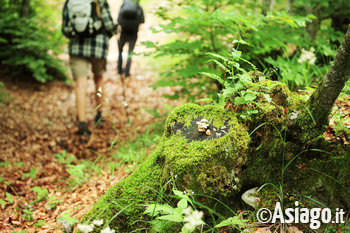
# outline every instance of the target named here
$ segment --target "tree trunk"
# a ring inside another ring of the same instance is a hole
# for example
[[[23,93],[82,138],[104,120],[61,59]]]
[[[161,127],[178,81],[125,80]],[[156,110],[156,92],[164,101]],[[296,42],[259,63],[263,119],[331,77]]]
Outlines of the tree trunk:
[[[30,13],[30,0],[23,0],[22,3],[21,9],[20,12],[20,17],[23,17],[28,18]]]
[[[312,41],[314,41],[315,40],[319,29],[319,25],[320,21],[319,22],[320,14],[321,10],[320,3],[316,3],[316,5],[314,6],[307,5],[305,6],[306,14],[313,14],[316,18],[311,21],[306,23],[306,29],[308,33],[311,40]]]
[[[272,11],[274,8],[275,0],[263,0],[263,7],[264,7],[262,11],[262,14],[265,15],[268,13],[266,12]]]
[[[293,0],[286,0],[286,5],[285,9],[287,13],[291,13],[292,9]]]
[[[350,26],[349,24],[345,38],[338,50],[334,61],[329,71],[313,93],[303,111],[298,116],[296,120],[296,125],[293,129],[294,138],[304,143],[311,139],[315,138],[324,132],[329,122],[329,116],[335,101],[344,87],[345,83],[350,77]]]

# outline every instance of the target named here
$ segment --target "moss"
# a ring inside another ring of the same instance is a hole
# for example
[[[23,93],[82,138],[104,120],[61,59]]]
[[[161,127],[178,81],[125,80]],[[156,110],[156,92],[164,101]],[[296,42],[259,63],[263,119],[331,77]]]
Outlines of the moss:
[[[162,164],[160,164],[158,158],[162,150],[162,145],[160,144],[157,151],[152,154],[142,165],[127,178],[108,190],[95,204],[91,210],[86,214],[82,220],[83,223],[89,223],[93,220],[98,219],[104,219],[104,222],[109,222],[109,225],[118,232],[129,232],[140,227],[145,224],[134,221],[139,221],[148,220],[146,216],[141,214],[144,210],[144,206],[140,205],[149,202],[147,201],[155,200],[157,194],[155,190],[159,190],[161,177],[161,170]]]
[[[290,105],[292,100],[291,97],[291,93],[287,86],[287,85],[277,81],[265,80],[263,80],[258,83],[254,84],[253,83],[252,90],[269,94],[275,104],[281,106],[286,107]]]
[[[224,202],[231,207],[237,202],[242,187],[247,188],[259,186],[265,183],[272,183],[279,187],[282,183],[282,166],[286,164],[300,152],[301,145],[292,141],[284,142],[280,136],[284,134],[284,127],[289,127],[287,114],[284,109],[295,110],[302,108],[303,100],[292,94],[285,85],[274,81],[265,80],[253,85],[251,88],[271,95],[273,101],[269,104],[262,98],[257,101],[258,114],[245,124],[238,121],[236,116],[245,108],[236,108],[236,112],[213,106],[201,106],[193,104],[189,104],[178,107],[171,112],[165,124],[165,132],[162,139],[155,152],[133,173],[129,177],[112,188],[101,198],[84,218],[83,222],[87,223],[94,219],[103,219],[110,222],[110,226],[118,232],[129,232],[136,229],[149,226],[147,216],[143,215],[144,208],[141,204],[156,200],[159,189],[176,175],[175,184],[180,191],[194,191],[201,203],[213,208],[220,213],[226,211],[215,206],[214,202],[203,196],[212,196]],[[345,191],[344,186],[349,185],[349,167],[350,159],[343,149],[327,142],[320,136],[309,147],[335,153],[331,155],[315,151],[309,151],[297,157],[284,173],[283,184],[284,197],[286,206],[293,205],[294,200],[302,201],[303,205],[312,207],[313,202],[304,197],[309,196],[332,207],[342,207],[349,208],[349,191]],[[208,119],[211,129],[227,129],[221,137],[213,137],[202,134],[200,140],[190,132],[198,133],[196,121],[203,118]],[[261,205],[272,206],[278,199],[275,190],[267,189],[262,194],[265,198]],[[257,130],[253,135],[249,136],[248,129],[251,131],[264,122],[270,122]],[[271,124],[272,124],[281,132],[277,132]]]
[[[215,127],[219,128],[225,120],[228,120],[228,125],[232,128],[227,135],[213,140],[193,141],[174,133],[170,130],[167,134],[168,139],[164,143],[164,150],[166,169],[164,169],[164,177],[171,173],[178,175],[177,184],[180,189],[185,190],[191,190],[195,192],[218,197],[225,197],[229,195],[233,195],[239,191],[240,183],[234,174],[233,168],[243,166],[246,161],[245,153],[249,143],[249,136],[245,127],[238,123],[236,117],[227,111],[213,106],[198,107],[197,105],[185,105],[174,110],[167,121],[168,129],[173,125],[173,121],[181,121],[185,124],[192,119],[200,115],[209,120]],[[192,113],[191,118],[181,119],[184,110]]]
[[[165,136],[168,137],[172,134],[173,127],[176,122],[180,122],[184,124],[184,126],[189,126],[192,120],[200,116],[208,120],[212,124],[219,128],[219,127],[224,126],[226,120],[234,117],[233,113],[227,109],[223,109],[212,105],[200,106],[196,104],[186,104],[178,107],[173,110],[168,117],[165,124]],[[235,125],[236,121],[231,124]]]
[[[166,122],[167,131],[157,149],[142,165],[127,178],[106,192],[83,219],[82,223],[88,223],[95,219],[104,219],[114,229],[118,232],[126,232],[148,226],[149,219],[143,214],[144,208],[143,204],[157,199],[157,193],[163,185],[170,179],[170,172],[177,175],[176,184],[180,190],[191,190],[198,194],[204,194],[210,196],[214,196],[219,199],[234,195],[239,191],[241,186],[239,178],[234,173],[233,168],[243,166],[246,161],[245,153],[249,143],[249,136],[245,127],[239,124],[235,116],[226,110],[212,106],[200,106],[192,104],[177,107],[169,116]],[[182,122],[186,128],[197,116],[202,116],[218,129],[226,123],[231,128],[225,136],[211,140],[191,141],[179,133],[174,134],[172,128],[175,122]]]

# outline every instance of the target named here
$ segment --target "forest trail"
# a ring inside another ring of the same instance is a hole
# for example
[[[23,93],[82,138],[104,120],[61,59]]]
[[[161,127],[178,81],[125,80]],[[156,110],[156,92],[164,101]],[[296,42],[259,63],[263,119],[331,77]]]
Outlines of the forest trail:
[[[1,204],[0,227],[0,232],[10,232],[21,230],[29,232],[62,232],[61,223],[57,223],[57,218],[68,209],[71,216],[79,219],[106,190],[128,175],[129,169],[116,169],[114,174],[103,170],[99,177],[92,177],[86,184],[67,192],[68,180],[62,179],[69,176],[64,163],[58,161],[54,154],[68,152],[73,154],[78,158],[77,164],[81,158],[92,162],[100,156],[109,158],[119,144],[131,139],[137,134],[145,131],[145,127],[153,123],[157,120],[144,109],[155,109],[162,112],[164,103],[170,104],[170,101],[160,97],[164,94],[169,94],[172,90],[168,88],[160,88],[154,91],[150,86],[158,76],[158,71],[148,65],[150,61],[141,56],[134,56],[132,66],[131,77],[125,80],[125,95],[123,95],[123,87],[121,79],[116,71],[117,57],[116,35],[111,40],[107,71],[104,76],[105,86],[105,104],[103,111],[106,121],[102,127],[94,128],[93,121],[95,114],[94,87],[93,80],[89,79],[88,89],[87,116],[92,134],[87,144],[82,144],[74,133],[77,129],[76,124],[76,114],[74,88],[59,81],[44,84],[36,83],[32,81],[14,80],[8,77],[1,77],[5,85],[5,91],[10,95],[10,100],[7,105],[0,108],[0,157],[1,167],[0,178],[5,180],[0,185],[0,199],[5,200],[6,192],[12,195],[14,203]],[[139,53],[144,51],[141,41],[154,40],[155,36],[151,33],[150,28],[154,26],[155,21],[149,8],[145,9],[146,23],[141,27],[135,52]],[[47,201],[38,202],[29,208],[25,207],[37,198],[37,194],[31,189],[37,185],[48,190],[49,196],[55,196],[59,201],[55,208],[50,209]],[[115,20],[122,1],[109,1],[112,15]],[[39,220],[45,220],[40,229],[34,225]],[[68,55],[61,56],[68,68]],[[25,216],[34,218],[28,221],[24,220]],[[113,145],[112,140],[118,143]]]

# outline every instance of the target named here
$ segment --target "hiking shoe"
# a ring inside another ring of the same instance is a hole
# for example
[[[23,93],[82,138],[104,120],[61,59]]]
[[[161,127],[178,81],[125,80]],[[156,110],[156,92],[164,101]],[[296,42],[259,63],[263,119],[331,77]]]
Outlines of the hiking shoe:
[[[91,131],[88,130],[86,122],[79,122],[78,131],[76,133],[77,135],[84,136],[89,136],[91,135]]]
[[[96,125],[102,124],[104,120],[102,116],[102,112],[101,111],[97,111],[97,113],[95,117],[95,121]]]

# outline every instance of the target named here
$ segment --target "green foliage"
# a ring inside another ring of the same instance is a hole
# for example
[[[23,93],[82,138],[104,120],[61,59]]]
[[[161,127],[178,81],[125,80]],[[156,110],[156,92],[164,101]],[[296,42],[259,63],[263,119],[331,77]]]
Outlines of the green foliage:
[[[7,101],[8,99],[8,95],[5,91],[4,89],[4,85],[1,81],[0,83],[0,107],[4,105]]]
[[[48,195],[49,193],[47,189],[45,188],[41,188],[43,187],[35,186],[37,187],[33,187],[32,190],[37,193],[37,197],[35,201],[33,202],[38,202],[43,201],[48,199]]]
[[[23,178],[27,178],[28,177],[32,179],[34,179],[36,176],[37,171],[38,173],[38,169],[34,168],[30,168],[30,171],[27,173],[23,173],[22,176]]]
[[[67,171],[70,175],[71,176],[70,185],[73,186],[80,184],[81,184],[86,180],[86,176],[84,172],[84,168],[87,166],[84,164],[73,165],[69,164],[68,166],[67,164]]]
[[[75,156],[72,154],[68,153],[65,151],[61,152],[63,153],[55,153],[54,156],[58,159],[60,163],[63,163],[67,165],[71,164],[72,162],[76,160]]]
[[[301,28],[305,26],[305,22],[311,19],[311,16],[306,17],[289,15],[284,12],[273,12],[267,15],[256,13],[257,6],[255,1],[237,1],[217,0],[211,1],[204,0],[200,1],[171,1],[168,8],[162,7],[158,10],[157,15],[168,23],[160,26],[160,30],[153,30],[156,32],[162,31],[176,37],[161,45],[150,42],[144,43],[147,47],[156,49],[154,53],[155,57],[162,56],[180,58],[172,64],[169,64],[168,71],[163,73],[163,78],[156,83],[155,87],[164,86],[179,86],[182,88],[172,96],[167,96],[173,98],[186,97],[192,101],[205,93],[210,95],[214,93],[213,83],[221,84],[219,79],[213,77],[221,77],[225,74],[226,70],[218,71],[217,68],[221,65],[214,63],[208,63],[206,54],[213,53],[226,57],[229,53],[233,41],[234,45],[241,44],[244,55],[242,59],[254,61],[255,65],[260,65],[261,62],[267,64],[263,59],[274,53],[279,53],[280,48],[286,47],[288,43],[292,43],[298,40],[302,40],[300,34]],[[211,74],[214,81],[211,82],[204,78],[203,74]],[[248,43],[242,43],[244,39]],[[248,63],[244,65],[250,67]]]
[[[10,193],[6,192],[6,196],[5,200],[10,203],[13,204],[14,202],[12,195]]]
[[[336,136],[340,136],[344,135],[344,136],[349,138],[350,136],[350,130],[344,120],[346,116],[347,115],[343,112],[339,111],[339,107],[337,106],[335,106],[333,110],[333,114],[332,119],[334,122],[333,129],[334,127],[335,134]],[[349,103],[349,100],[348,101]]]
[[[58,79],[66,79],[65,71],[61,62],[55,57],[60,53],[63,42],[57,21],[57,16],[59,12],[53,10],[49,3],[38,1],[31,1],[31,14],[29,18],[20,17],[18,13],[19,11],[12,3],[2,4],[0,11],[1,22],[0,23],[0,57],[2,70],[8,73],[12,76],[23,76],[25,77],[32,76],[37,80],[41,82],[45,82],[49,80]]]
[[[58,199],[55,195],[50,195],[48,198],[48,202],[47,204],[48,206],[51,210],[56,208],[58,204],[60,204],[62,202],[62,198]]]
[[[161,127],[157,128],[159,129],[154,131],[155,127],[160,125],[152,125],[144,134],[137,136],[137,138],[136,139],[123,144],[120,148],[117,149],[113,156],[113,158],[114,158],[121,161],[125,163],[140,163],[146,158],[147,154],[147,149],[158,142],[159,142],[160,138],[162,132],[160,132]]]
[[[45,221],[40,219],[41,220],[39,220],[35,223],[34,224],[35,227],[40,228],[45,224]]]
[[[70,210],[63,212],[57,219],[57,223],[58,222],[62,223],[63,229],[64,227],[64,232],[70,232],[74,229],[72,229],[73,225],[79,222],[75,217],[71,217],[70,212]]]
[[[146,210],[143,212],[155,219],[151,220],[152,230],[156,232],[163,232],[165,226],[171,222],[180,223],[182,226],[181,231],[182,233],[189,232],[187,233],[193,232],[196,228],[196,226],[206,225],[210,229],[218,228],[226,226],[237,226],[235,225],[245,226],[246,220],[242,220],[237,216],[230,217],[221,221],[221,222],[213,227],[211,227],[202,220],[203,212],[195,211],[191,208],[201,208],[207,209],[209,213],[215,213],[215,211],[204,205],[194,200],[191,194],[182,192],[173,188],[174,198],[178,200],[175,207],[172,206],[172,202],[169,201],[165,204],[160,203],[150,204],[146,205]],[[193,224],[194,221],[197,224]]]
[[[225,76],[221,77],[215,74],[203,72],[201,73],[204,75],[219,82],[223,87],[220,93],[217,93],[217,98],[210,98],[200,99],[203,101],[210,101],[219,107],[224,108],[228,101],[237,106],[242,105],[247,106],[243,112],[239,113],[239,116],[243,119],[250,119],[254,115],[258,114],[258,110],[255,108],[257,104],[256,100],[261,96],[266,102],[270,103],[272,100],[269,94],[256,91],[249,87],[254,87],[256,82],[263,80],[264,76],[256,77],[252,74],[257,74],[259,73],[254,65],[241,57],[242,53],[235,49],[233,47],[231,53],[226,57],[213,53],[208,54],[213,57],[210,61],[214,62],[219,68],[225,72]],[[242,61],[250,66],[255,70],[251,72],[247,72],[241,65]]]
[[[21,216],[24,220],[30,222],[28,221],[32,221],[34,220],[33,213],[33,208],[28,207],[30,206],[24,206],[26,207],[22,210],[23,214]]]

